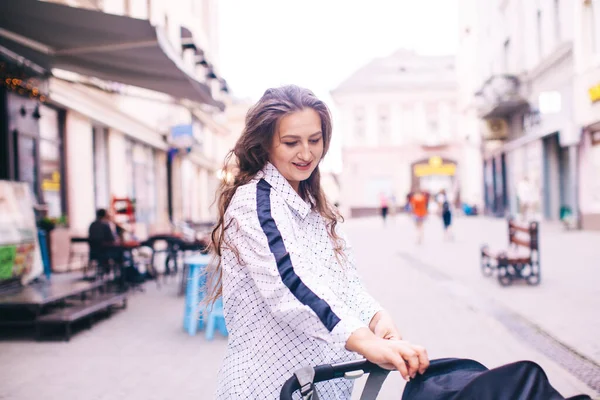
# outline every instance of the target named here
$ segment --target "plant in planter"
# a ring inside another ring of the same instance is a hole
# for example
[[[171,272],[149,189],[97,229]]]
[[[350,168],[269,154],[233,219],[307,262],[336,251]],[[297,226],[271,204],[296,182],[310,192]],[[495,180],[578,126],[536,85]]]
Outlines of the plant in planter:
[[[61,253],[64,253],[64,249],[68,249],[68,228],[67,230],[68,221],[66,215],[62,215],[58,217],[44,217],[39,220],[37,224],[38,228],[46,232],[45,239],[46,237],[46,243],[49,254],[50,269],[55,272],[55,266],[66,263],[62,259],[66,257]],[[63,237],[67,237],[66,241]]]
[[[59,217],[45,217],[41,218],[38,222],[38,227],[44,231],[49,232],[53,230],[57,227],[67,227],[67,216],[63,215]]]
[[[42,217],[38,222],[38,228],[39,228],[47,232],[51,231],[56,227],[56,223],[53,218],[46,217]]]

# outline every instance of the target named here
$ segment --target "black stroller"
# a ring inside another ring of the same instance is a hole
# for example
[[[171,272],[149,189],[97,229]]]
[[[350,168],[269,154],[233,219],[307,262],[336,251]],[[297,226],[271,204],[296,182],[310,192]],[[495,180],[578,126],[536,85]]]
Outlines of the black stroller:
[[[539,365],[530,361],[521,361],[489,369],[475,360],[447,358],[432,360],[425,374],[417,376],[407,383],[402,396],[401,400],[469,400],[473,399],[498,400],[565,400],[563,396],[551,386],[545,373]],[[365,374],[369,374],[360,400],[375,400],[389,372],[363,359],[344,363],[302,368],[284,383],[280,396],[280,400],[291,400],[294,392],[299,391],[303,400],[319,400],[314,384],[320,382],[338,378],[355,379]],[[566,400],[591,400],[588,395],[577,395]]]

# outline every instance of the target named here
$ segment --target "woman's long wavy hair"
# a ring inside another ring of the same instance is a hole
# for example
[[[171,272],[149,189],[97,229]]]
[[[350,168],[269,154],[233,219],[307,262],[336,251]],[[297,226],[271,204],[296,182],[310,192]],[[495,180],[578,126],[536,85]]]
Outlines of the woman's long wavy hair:
[[[238,187],[250,182],[258,172],[264,168],[269,159],[269,152],[281,118],[292,113],[309,108],[317,112],[320,118],[323,137],[323,158],[327,152],[331,141],[332,131],[331,115],[328,107],[309,90],[293,85],[268,89],[257,103],[248,111],[245,121],[245,127],[233,150],[226,157],[223,171],[225,171],[217,196],[218,216],[217,222],[211,234],[211,252],[217,257],[208,269],[205,302],[211,304],[222,295],[222,273],[221,258],[223,246],[230,246],[240,260],[236,249],[228,243],[224,243],[225,232],[231,223],[225,225],[225,213]],[[337,258],[341,257],[345,259],[343,252],[343,241],[336,233],[335,228],[338,222],[343,220],[336,208],[329,204],[321,188],[319,166],[317,166],[309,178],[299,184],[299,195],[325,219],[328,233],[332,240]]]

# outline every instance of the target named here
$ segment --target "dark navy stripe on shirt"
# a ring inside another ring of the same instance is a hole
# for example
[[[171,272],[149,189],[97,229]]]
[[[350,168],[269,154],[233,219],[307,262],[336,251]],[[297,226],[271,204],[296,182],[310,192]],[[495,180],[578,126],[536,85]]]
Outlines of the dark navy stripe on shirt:
[[[270,195],[271,187],[265,180],[261,179],[257,185],[257,209],[259,221],[263,231],[267,237],[270,249],[275,258],[278,270],[283,282],[297,299],[303,304],[309,306],[317,315],[326,328],[331,332],[339,322],[340,318],[334,313],[328,303],[319,297],[306,286],[295,272],[290,256],[286,249],[282,236],[271,214],[271,204]]]

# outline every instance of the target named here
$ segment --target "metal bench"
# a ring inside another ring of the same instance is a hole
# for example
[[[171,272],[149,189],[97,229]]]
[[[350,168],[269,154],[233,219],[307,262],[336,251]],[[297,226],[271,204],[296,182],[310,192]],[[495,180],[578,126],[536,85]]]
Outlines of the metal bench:
[[[41,328],[45,325],[65,325],[65,340],[69,341],[71,336],[71,324],[84,318],[89,317],[89,323],[91,328],[93,314],[103,311],[110,311],[112,307],[118,304],[122,304],[122,308],[126,308],[127,300],[125,293],[105,293],[88,300],[84,300],[77,304],[55,310],[47,314],[39,316],[36,320],[36,338],[41,339]]]
[[[531,222],[526,226],[517,224],[511,217],[508,221],[508,229],[509,249],[504,251],[492,252],[486,244],[481,247],[481,263],[482,273],[486,276],[491,276],[496,269],[497,271],[497,279],[502,286],[507,286],[517,279],[524,279],[529,285],[538,285],[541,279],[540,272],[539,239],[539,224],[536,222]]]

